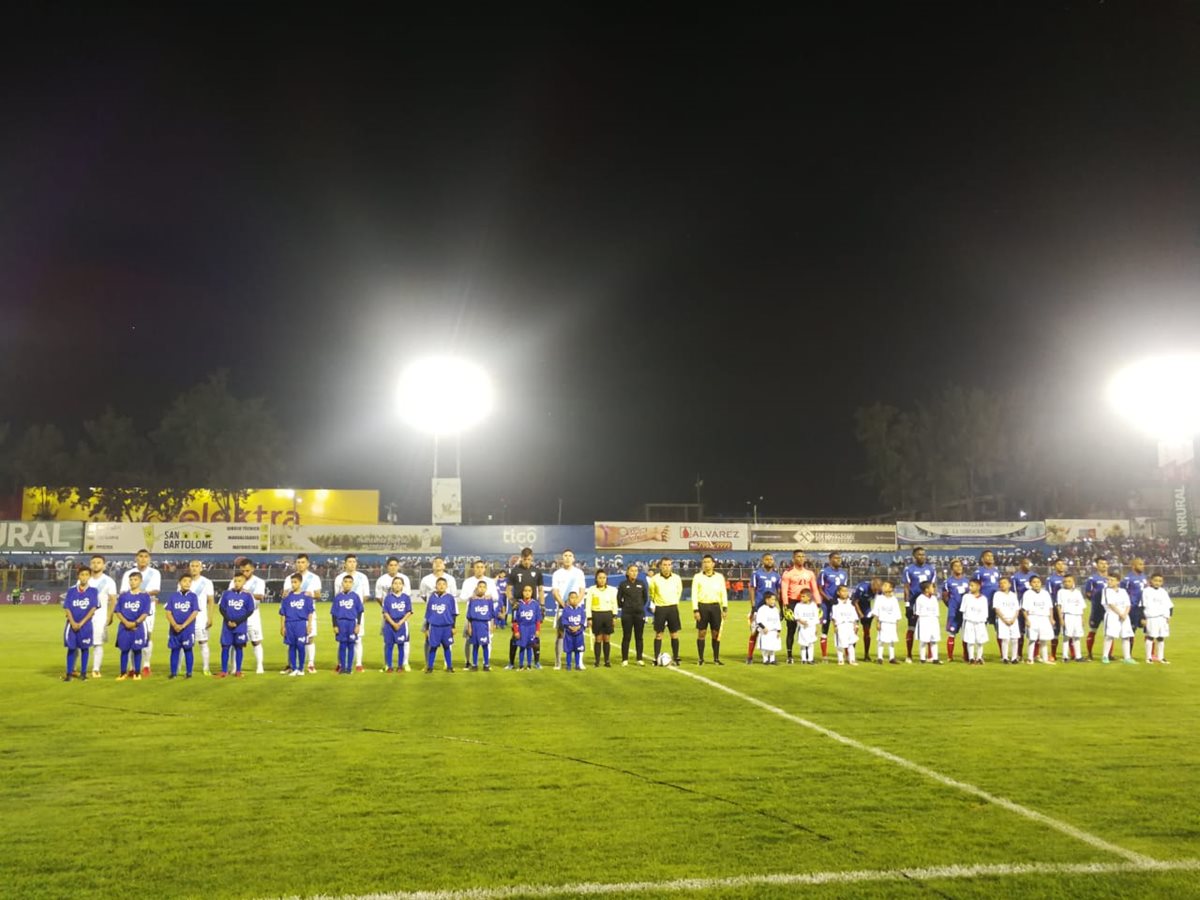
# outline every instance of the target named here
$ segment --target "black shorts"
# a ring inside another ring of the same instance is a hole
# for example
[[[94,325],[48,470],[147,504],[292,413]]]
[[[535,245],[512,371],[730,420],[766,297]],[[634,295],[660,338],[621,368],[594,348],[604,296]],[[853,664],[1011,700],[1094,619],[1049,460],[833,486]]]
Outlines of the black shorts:
[[[719,603],[701,603],[697,605],[696,610],[699,614],[697,625],[697,630],[706,630],[710,628],[715,632],[720,632],[723,620],[721,606]]]
[[[672,606],[660,607],[655,607],[653,626],[656,633],[667,631],[674,633],[681,631],[679,609],[677,605]]]
[[[612,635],[614,632],[614,613],[607,611],[594,611],[591,616],[592,622],[592,630],[594,635]]]

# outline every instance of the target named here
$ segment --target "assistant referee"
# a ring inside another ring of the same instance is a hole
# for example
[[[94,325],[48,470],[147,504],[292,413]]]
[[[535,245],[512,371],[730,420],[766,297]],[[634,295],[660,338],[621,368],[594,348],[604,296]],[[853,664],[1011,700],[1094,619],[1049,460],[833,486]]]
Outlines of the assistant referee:
[[[692,596],[694,616],[697,626],[698,665],[704,665],[705,648],[708,629],[712,629],[713,663],[720,666],[724,665],[720,658],[720,639],[723,622],[728,612],[728,591],[724,575],[715,571],[715,559],[706,553],[701,559],[701,572],[694,577],[692,583]]]

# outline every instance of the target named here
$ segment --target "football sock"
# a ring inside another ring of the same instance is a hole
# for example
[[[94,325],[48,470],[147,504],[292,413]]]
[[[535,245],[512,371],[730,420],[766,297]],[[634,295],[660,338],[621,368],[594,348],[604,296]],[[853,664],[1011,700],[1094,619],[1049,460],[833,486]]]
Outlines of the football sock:
[[[748,641],[747,659],[751,660],[755,651],[757,642],[757,637],[756,633],[752,632]]]
[[[186,673],[189,677],[192,675],[194,667],[194,652],[193,648],[185,648],[184,652]]]
[[[679,644],[679,639],[675,637],[671,637],[672,655],[675,662],[680,661]]]
[[[490,667],[490,644],[484,644],[482,649],[483,650],[484,667]]]
[[[895,660],[895,643],[889,643],[888,648],[889,660]]]
[[[1018,648],[1017,652],[1019,657],[1024,655],[1025,639],[1024,635],[1020,635],[1018,639]],[[1029,657],[1032,658],[1032,655]],[[1031,650],[1032,653],[1032,647]]]
[[[353,645],[353,662],[356,667],[362,665],[363,653],[363,645],[361,641],[356,641]]]
[[[306,663],[308,667],[315,668],[315,658],[316,652],[315,645],[315,641],[310,638],[305,648],[306,654]]]
[[[517,657],[518,643],[516,638],[510,638],[509,649],[509,664],[510,666],[514,665]]]
[[[451,648],[447,646],[443,648],[443,654],[447,671],[453,668]]]
[[[705,646],[706,642],[702,639],[698,639],[696,643],[697,645],[698,660],[703,663],[705,652]]]
[[[1165,639],[1158,639],[1156,642],[1157,645],[1156,650],[1156,658],[1160,663],[1165,661]]]
[[[92,673],[100,673],[104,651],[104,647],[102,645],[93,647],[92,658]]]
[[[593,642],[594,664],[597,668],[600,664],[600,660],[602,651],[602,642],[597,640]]]
[[[257,673],[263,673],[264,669],[264,651],[261,643],[253,646],[253,650],[255,659]]]
[[[611,654],[611,640],[605,640],[603,643],[603,658],[606,665],[610,664]]]
[[[576,650],[574,656],[575,654],[575,665],[576,669],[583,669],[583,651],[579,650]]]
[[[169,650],[169,666],[171,676],[177,675],[180,655],[180,648],[174,647]]]
[[[1112,648],[1113,644],[1113,640],[1109,638],[1105,638],[1103,643],[1102,654],[1102,658],[1108,660],[1111,656]]]
[[[221,667],[222,673],[227,673],[230,653],[230,647],[222,645],[221,654]],[[123,672],[125,663],[124,658],[125,654],[123,652],[122,657],[122,670]]]
[[[906,631],[906,641],[907,657],[911,659],[912,657],[912,650],[914,638],[914,632],[911,628]]]
[[[1126,659],[1132,659],[1133,638],[1127,638],[1122,641],[1123,647],[1123,657]]]
[[[66,652],[66,673],[68,677],[73,673],[77,651],[73,649],[68,649]]]
[[[869,628],[864,628],[863,634],[864,654],[864,659],[869,659],[871,644],[871,636]]]
[[[240,673],[242,671],[244,660],[244,647],[239,645],[234,647],[234,652],[236,667],[236,672]]]
[[[827,658],[827,651],[828,639],[826,634],[822,634],[820,640],[822,658]]]
[[[948,659],[952,660],[954,655],[955,641],[955,636],[950,634],[947,638],[946,649],[946,654]]]
[[[1086,638],[1087,653],[1089,658],[1093,657],[1095,639],[1096,635],[1096,631],[1088,631]]]
[[[926,657],[926,646],[924,643],[920,643],[918,650],[918,655],[921,662],[925,661]]]
[[[385,647],[385,668],[392,668],[393,652],[393,645],[387,644]]]
[[[654,641],[654,659],[656,663],[661,654],[662,642],[661,638],[656,638]]]
[[[143,661],[139,666],[143,665],[148,669],[151,665],[151,659],[153,647],[153,641],[148,639],[145,650],[141,654]]]
[[[135,674],[140,674],[143,664],[142,660],[143,654],[141,650],[133,650],[133,665]]]
[[[555,665],[560,666],[562,661],[563,639],[558,636],[555,643]]]
[[[929,647],[932,661],[938,661],[938,646],[936,642],[930,642]]]
[[[200,645],[202,671],[206,672],[210,669],[210,649],[207,641]]]
[[[853,645],[847,648],[847,654],[849,662],[854,663],[856,662],[856,649]]]
[[[80,650],[81,657],[80,660],[80,672],[81,676],[85,676],[88,674],[89,652],[89,648],[85,647]]]
[[[714,637],[712,641],[713,657],[714,661],[719,661],[720,657],[720,641],[718,638]]]
[[[120,674],[126,674],[128,666],[129,652],[125,650],[120,650],[120,660],[119,664],[120,668]]]

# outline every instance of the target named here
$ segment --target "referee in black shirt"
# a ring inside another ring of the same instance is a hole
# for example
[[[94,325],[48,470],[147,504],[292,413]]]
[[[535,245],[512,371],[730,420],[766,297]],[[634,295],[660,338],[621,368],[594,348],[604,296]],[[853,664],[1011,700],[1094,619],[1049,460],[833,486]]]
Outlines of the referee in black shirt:
[[[617,603],[621,614],[622,632],[622,666],[627,666],[631,636],[636,639],[636,661],[638,666],[644,666],[643,653],[643,631],[645,623],[645,610],[648,599],[648,589],[646,583],[638,578],[638,567],[632,564],[627,567],[625,580],[617,586]]]
[[[510,638],[508,669],[514,669],[518,643],[516,628],[515,609],[521,598],[524,586],[528,585],[534,588],[533,595],[540,605],[544,606],[543,573],[533,568],[533,549],[525,546],[520,552],[520,561],[509,571],[507,579],[507,600],[513,624],[513,632]],[[535,651],[536,657],[540,657],[540,651]]]

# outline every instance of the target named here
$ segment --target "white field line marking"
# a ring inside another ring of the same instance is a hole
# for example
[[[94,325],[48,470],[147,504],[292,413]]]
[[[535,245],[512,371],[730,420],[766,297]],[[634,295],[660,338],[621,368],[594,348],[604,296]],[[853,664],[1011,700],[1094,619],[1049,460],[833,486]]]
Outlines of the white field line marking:
[[[1082,876],[1181,871],[1200,871],[1200,860],[1185,860],[1141,863],[1135,862],[1064,864],[1045,863],[945,866],[941,867],[748,875],[719,878],[693,878],[672,880],[613,883],[591,882],[556,885],[515,885],[502,887],[389,892],[360,895],[321,895],[311,900],[506,900],[510,898],[710,891],[714,890],[777,886],[809,886],[871,882],[918,881],[1058,875],[1078,875]]]
[[[968,783],[951,778],[929,768],[884,750],[848,737],[703,676],[675,667],[675,672],[703,683],[743,700],[840,743],[873,755],[908,769],[947,786],[952,787],[1033,821],[1054,829],[1106,853],[1118,856],[1143,866],[1153,866],[1156,861],[1142,854],[1120,847],[1062,821]]]

